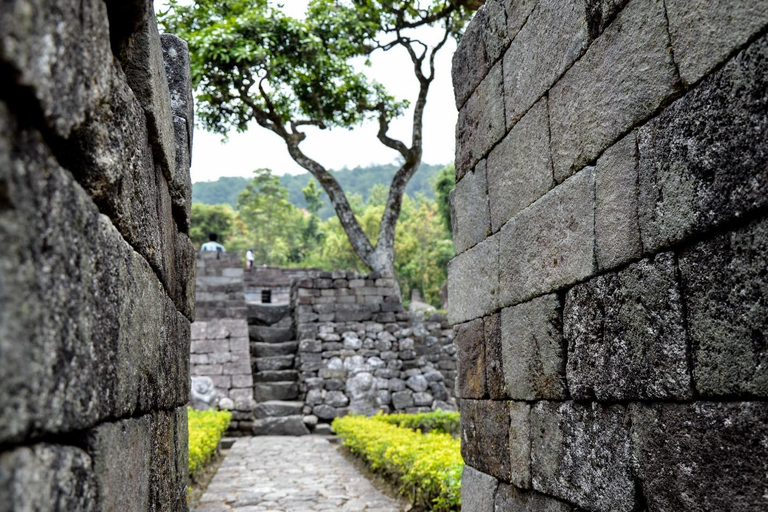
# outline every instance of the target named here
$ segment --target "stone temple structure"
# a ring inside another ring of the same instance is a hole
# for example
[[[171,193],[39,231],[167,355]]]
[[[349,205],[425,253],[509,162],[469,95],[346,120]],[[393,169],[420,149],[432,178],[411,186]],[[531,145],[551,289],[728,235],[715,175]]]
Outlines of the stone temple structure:
[[[514,510],[622,512],[768,510],[768,86],[768,2],[761,0],[489,0],[473,19],[454,58],[453,77],[459,115],[456,156],[457,186],[452,196],[457,254],[449,269],[449,312],[459,352],[457,387],[462,415],[463,509],[473,511]]]
[[[191,189],[189,172],[193,117],[187,44],[172,35],[159,35],[151,0],[6,0],[0,3],[0,294],[0,510],[133,511],[186,511],[188,366],[190,323],[194,317],[194,249],[188,237]]]

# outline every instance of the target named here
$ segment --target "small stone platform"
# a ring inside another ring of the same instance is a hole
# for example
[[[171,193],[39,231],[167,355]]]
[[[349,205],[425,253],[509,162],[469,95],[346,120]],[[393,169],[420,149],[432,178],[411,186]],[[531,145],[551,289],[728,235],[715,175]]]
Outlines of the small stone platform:
[[[400,512],[397,503],[377,490],[370,482],[325,439],[317,436],[292,437],[274,436],[262,436],[238,439],[225,459],[194,512],[310,512],[314,511],[375,512]]]

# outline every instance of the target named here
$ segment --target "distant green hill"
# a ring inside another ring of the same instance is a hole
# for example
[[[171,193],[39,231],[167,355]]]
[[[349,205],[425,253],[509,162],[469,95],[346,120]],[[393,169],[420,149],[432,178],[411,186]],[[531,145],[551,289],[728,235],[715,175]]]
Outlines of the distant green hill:
[[[366,201],[369,190],[376,184],[389,185],[398,167],[390,163],[390,165],[377,165],[331,171],[347,194],[360,194]],[[239,193],[246,187],[251,179],[243,177],[222,177],[215,181],[207,182],[198,182],[193,184],[193,202],[208,204],[229,204],[235,207]],[[408,195],[413,196],[419,192],[430,198],[434,198],[433,182],[437,173],[444,165],[423,164],[410,181],[406,189]],[[302,208],[307,207],[301,189],[305,187],[312,176],[308,173],[297,175],[281,175],[281,183],[289,190],[289,200],[295,205]],[[324,193],[325,201],[319,213],[322,219],[327,219],[334,215],[332,206]]]

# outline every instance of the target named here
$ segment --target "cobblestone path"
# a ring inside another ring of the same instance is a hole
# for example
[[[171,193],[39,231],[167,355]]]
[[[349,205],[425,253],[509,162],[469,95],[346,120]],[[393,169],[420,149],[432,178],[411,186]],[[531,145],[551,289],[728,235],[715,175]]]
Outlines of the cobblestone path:
[[[313,436],[295,437],[262,436],[238,439],[231,449],[211,482],[195,512],[296,512],[332,511],[399,512],[396,502],[379,491],[325,439]]]

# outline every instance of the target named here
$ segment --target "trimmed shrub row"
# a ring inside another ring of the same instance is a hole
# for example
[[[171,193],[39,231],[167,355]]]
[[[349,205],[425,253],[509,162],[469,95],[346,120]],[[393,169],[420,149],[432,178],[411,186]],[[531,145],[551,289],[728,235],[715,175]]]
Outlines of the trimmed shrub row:
[[[460,431],[460,414],[457,412],[449,412],[437,410],[432,412],[415,414],[400,413],[392,414],[379,414],[373,417],[378,420],[398,426],[415,430],[420,430],[425,433],[430,432],[437,432],[458,435]]]
[[[189,471],[190,477],[194,477],[211,459],[216,452],[218,444],[228,426],[231,419],[231,412],[214,410],[200,411],[188,407],[189,451]]]
[[[452,511],[460,509],[461,499],[460,487],[463,462],[460,452],[460,441],[445,433],[431,432],[425,434],[382,421],[380,417],[350,416],[334,419],[332,426],[337,435],[343,439],[343,443],[352,453],[362,457],[369,466],[396,484],[400,493],[408,496],[413,503],[435,511]]]

